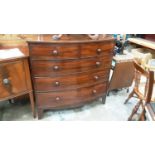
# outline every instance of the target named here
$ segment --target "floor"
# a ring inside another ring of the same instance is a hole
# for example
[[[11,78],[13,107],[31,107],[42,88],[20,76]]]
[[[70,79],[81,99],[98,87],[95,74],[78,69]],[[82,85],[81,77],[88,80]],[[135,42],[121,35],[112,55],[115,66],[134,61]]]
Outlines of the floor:
[[[134,105],[135,100],[134,98],[130,100],[127,104],[123,104],[129,93],[126,92],[126,89],[124,89],[116,92],[114,91],[110,93],[106,100],[106,104],[102,104],[100,100],[92,102],[91,104],[83,106],[84,107],[67,110],[48,111],[44,112],[43,118],[38,121],[126,121],[131,112],[132,109]],[[35,120],[32,116],[29,102],[21,103],[17,103],[1,102],[0,105],[0,120],[5,121],[36,121],[39,119],[35,118]]]

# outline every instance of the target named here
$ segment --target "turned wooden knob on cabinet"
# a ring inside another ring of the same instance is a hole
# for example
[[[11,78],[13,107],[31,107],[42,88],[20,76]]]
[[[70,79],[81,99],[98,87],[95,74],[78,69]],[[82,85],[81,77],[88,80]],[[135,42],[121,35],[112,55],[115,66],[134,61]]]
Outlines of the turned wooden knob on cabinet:
[[[56,71],[59,70],[59,66],[54,66],[53,69],[54,70]]]
[[[60,97],[56,97],[55,99],[56,101],[60,101]]]
[[[57,56],[59,52],[57,50],[53,50],[52,53],[54,56]]]
[[[97,54],[100,54],[102,51],[103,50],[99,48],[96,50]]]
[[[10,80],[8,78],[4,78],[3,80],[3,84],[6,85],[10,84]]]
[[[56,81],[55,84],[55,86],[60,86],[60,82],[58,81]]]
[[[98,93],[97,92],[95,89],[91,92],[94,94]]]
[[[101,62],[97,61],[96,64],[96,65],[98,68],[101,64]]]
[[[99,78],[99,76],[95,75],[94,78],[96,80],[100,79]]]

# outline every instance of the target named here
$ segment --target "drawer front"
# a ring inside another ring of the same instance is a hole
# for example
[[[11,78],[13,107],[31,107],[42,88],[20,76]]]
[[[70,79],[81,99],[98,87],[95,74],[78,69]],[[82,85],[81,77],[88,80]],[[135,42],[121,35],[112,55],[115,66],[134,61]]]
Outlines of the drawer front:
[[[113,53],[114,43],[112,42],[110,43],[92,43],[86,44],[86,43],[81,45],[81,58],[88,57],[93,57],[98,55],[99,56],[104,55],[108,55]]]
[[[77,74],[58,77],[52,78],[48,77],[42,78],[34,78],[34,87],[37,92],[48,91],[57,91],[68,90],[75,89],[87,86],[92,85],[103,82],[108,81],[109,70],[108,69],[104,71],[101,71],[103,70],[97,72],[97,71],[94,72],[90,71],[92,72],[81,73]]]
[[[37,58],[48,59],[74,59],[79,58],[79,46],[76,44],[65,45],[65,44],[63,45],[59,44],[61,45],[51,44],[53,45],[49,44],[36,44],[38,45],[34,44],[35,45],[31,44],[30,45],[30,55],[32,58],[33,59]]]
[[[55,92],[47,93],[36,93],[36,98],[38,106],[39,107],[44,109],[49,108],[56,108],[66,106],[71,106],[86,102],[90,101],[97,98],[97,97],[101,97],[106,91],[106,84],[102,83],[94,86],[77,89],[78,90],[66,91]]]
[[[10,95],[14,95],[20,93],[24,91],[26,91],[27,88],[25,74],[24,69],[24,65],[22,61],[15,61],[15,62],[0,64],[0,98],[4,98],[10,96]]]
[[[43,77],[48,76],[56,76],[69,74],[73,74],[77,73],[96,69],[100,70],[101,69],[109,68],[111,67],[112,55],[110,58],[110,56],[108,57],[94,58],[88,59],[84,59],[69,61],[70,60],[64,61],[31,61],[31,64],[33,76],[39,76]]]

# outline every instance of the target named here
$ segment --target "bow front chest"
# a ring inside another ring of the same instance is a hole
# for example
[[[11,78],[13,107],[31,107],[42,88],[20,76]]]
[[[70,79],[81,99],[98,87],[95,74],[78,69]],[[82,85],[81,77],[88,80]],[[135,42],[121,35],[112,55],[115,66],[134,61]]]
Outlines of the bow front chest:
[[[88,39],[72,40],[60,40],[56,41],[48,40],[44,40],[28,41],[30,56],[30,61],[31,73],[34,86],[34,90],[37,108],[38,113],[38,117],[41,118],[44,110],[51,109],[56,109],[77,107],[101,97],[103,102],[105,102],[108,84],[112,58],[113,54],[114,42],[113,38],[109,37],[105,37],[105,38],[97,40]]]

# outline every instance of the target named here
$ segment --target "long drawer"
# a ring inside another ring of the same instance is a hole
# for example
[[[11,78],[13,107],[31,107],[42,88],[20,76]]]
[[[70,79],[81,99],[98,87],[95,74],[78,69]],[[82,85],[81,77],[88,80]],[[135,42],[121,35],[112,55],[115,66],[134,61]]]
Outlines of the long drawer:
[[[45,109],[48,108],[56,108],[63,107],[67,106],[67,107],[75,105],[81,103],[87,102],[102,96],[105,93],[106,89],[106,83],[102,83],[94,86],[82,88],[70,91],[63,91],[47,93],[36,93],[36,98],[38,107],[41,108]]]
[[[103,82],[108,81],[109,69],[105,69],[107,70],[93,71],[93,72],[91,71],[77,74],[69,75],[54,77],[44,77],[34,78],[34,87],[36,91],[36,92],[51,91],[58,91],[67,90],[76,89],[82,87],[88,86],[94,84],[92,85]]]
[[[111,60],[112,58],[110,56],[108,57],[93,58],[85,59],[73,60],[55,61],[47,61],[35,60],[31,61],[31,65],[32,71],[34,77],[38,77],[55,76],[70,74],[73,74],[86,71],[100,69],[110,68],[111,66]]]
[[[97,56],[109,54],[111,52],[112,54],[112,51],[114,44],[113,42],[109,43],[88,43],[82,44],[84,43],[78,44],[57,44],[30,44],[30,55],[32,59],[39,59],[54,60],[73,59],[84,58]]]

